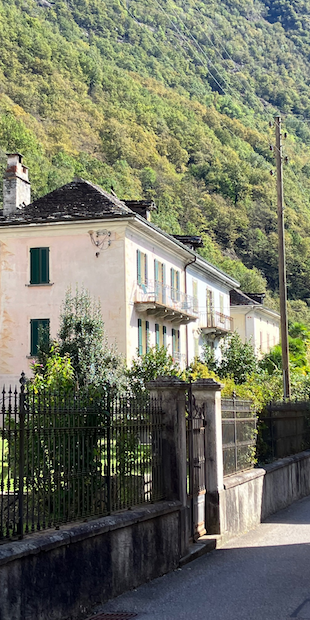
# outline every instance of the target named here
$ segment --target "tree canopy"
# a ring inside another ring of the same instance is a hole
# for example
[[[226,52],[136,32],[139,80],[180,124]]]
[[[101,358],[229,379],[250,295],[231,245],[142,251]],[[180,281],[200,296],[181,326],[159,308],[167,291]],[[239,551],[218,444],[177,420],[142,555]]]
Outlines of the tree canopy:
[[[277,112],[285,116],[285,154],[290,158],[285,170],[285,182],[288,294],[292,302],[309,302],[310,278],[310,61],[309,0],[221,0],[160,0],[150,3],[140,0],[123,0],[56,0],[51,6],[32,0],[0,0],[0,166],[4,169],[7,151],[21,150],[29,167],[34,199],[79,175],[115,191],[122,199],[153,197],[159,207],[153,221],[171,233],[201,234],[205,244],[202,255],[237,278],[246,292],[262,292],[267,287],[276,301],[278,291],[276,199],[275,179],[269,172],[275,167],[274,154],[269,147],[274,142],[274,133],[269,123]]]

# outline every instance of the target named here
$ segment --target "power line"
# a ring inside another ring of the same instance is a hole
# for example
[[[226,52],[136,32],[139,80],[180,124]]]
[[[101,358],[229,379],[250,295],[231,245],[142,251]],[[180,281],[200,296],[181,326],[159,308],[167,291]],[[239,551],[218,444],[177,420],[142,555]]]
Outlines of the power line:
[[[192,47],[184,35],[179,30],[175,24],[160,4],[156,1],[160,9],[165,15],[174,28],[188,46]],[[141,27],[143,26],[136,18],[132,13],[128,7],[120,0],[120,3],[134,21]],[[208,67],[205,67],[215,82],[219,87],[226,96],[227,94],[224,88],[217,80]],[[240,137],[233,133],[230,128],[221,121],[221,128],[227,130],[234,139],[240,139]],[[156,45],[160,52],[161,50],[154,36],[151,35],[147,29],[148,35]],[[204,65],[203,61],[202,61],[194,47],[194,51],[195,51],[201,64]],[[184,49],[178,40],[176,40],[184,55]],[[173,63],[171,63],[169,59],[170,65],[176,73]]]
[[[159,0],[155,0],[156,3],[160,9],[164,14],[172,25],[173,27],[181,37],[189,46],[191,48],[193,48],[193,47],[188,41],[183,33],[179,30],[174,21],[170,18],[168,14],[163,8],[158,1]],[[224,87],[220,84],[219,83],[212,73],[208,67],[206,67],[206,68],[208,72],[211,76],[214,81],[222,91],[224,94],[228,94],[225,91]],[[203,61],[202,61],[194,47],[194,50],[196,52],[196,56],[197,56],[202,65],[204,65]]]
[[[182,22],[184,26],[189,33],[191,37],[195,42],[196,44],[203,54],[212,65],[214,67],[218,74],[221,78],[226,83],[228,88],[239,98],[238,92],[234,90],[227,81],[221,74],[216,67],[212,62],[207,56],[200,44],[194,36],[186,25],[182,19]],[[225,60],[220,52],[206,32],[204,32],[205,36],[207,37],[211,44],[213,46],[217,53],[221,58],[224,63],[226,61]],[[235,76],[237,79],[242,88],[244,88],[244,86],[239,79],[238,76]],[[177,16],[173,9],[172,10],[173,14],[177,19]],[[200,14],[203,15],[199,9],[198,7],[194,7],[197,8]],[[241,99],[240,98],[240,102],[243,103]]]

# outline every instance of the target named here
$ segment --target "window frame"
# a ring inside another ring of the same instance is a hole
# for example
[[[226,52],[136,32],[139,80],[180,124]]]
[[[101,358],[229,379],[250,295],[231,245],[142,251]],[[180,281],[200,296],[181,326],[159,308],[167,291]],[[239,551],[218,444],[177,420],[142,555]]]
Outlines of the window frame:
[[[148,286],[148,256],[147,254],[142,252],[141,250],[137,249],[137,282],[139,286]]]
[[[48,339],[50,335],[50,318],[30,319],[30,357],[36,357],[38,353],[39,335],[39,330],[42,325],[43,330],[48,326]]]
[[[42,246],[38,247],[30,247],[30,276],[29,281],[31,285],[43,285],[50,284],[50,248],[47,246]]]

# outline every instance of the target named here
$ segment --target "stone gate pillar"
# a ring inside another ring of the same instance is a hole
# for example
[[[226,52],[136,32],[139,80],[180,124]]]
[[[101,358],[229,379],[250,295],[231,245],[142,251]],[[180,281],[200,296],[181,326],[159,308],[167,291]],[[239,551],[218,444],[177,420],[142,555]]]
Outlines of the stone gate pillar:
[[[204,412],[206,423],[206,446],[207,450],[206,459],[206,526],[208,534],[222,534],[225,530],[224,490],[223,481],[223,461],[222,438],[221,394],[222,385],[211,379],[200,379],[192,384],[192,393],[196,404],[199,408],[204,407]]]
[[[149,382],[147,386],[152,397],[161,400],[161,409],[163,417],[164,428],[163,435],[163,461],[165,498],[168,500],[177,500],[181,502],[181,555],[185,554],[188,544],[186,526],[186,504],[187,500],[186,489],[186,423],[185,419],[186,403],[186,393],[188,386],[185,382],[176,377],[160,377],[154,381]]]

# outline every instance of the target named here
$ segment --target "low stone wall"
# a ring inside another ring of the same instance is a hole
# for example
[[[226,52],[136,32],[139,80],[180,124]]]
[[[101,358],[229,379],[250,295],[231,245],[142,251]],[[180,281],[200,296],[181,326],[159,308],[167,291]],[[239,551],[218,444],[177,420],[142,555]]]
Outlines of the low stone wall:
[[[310,450],[279,460],[262,468],[258,468],[224,478],[224,490],[222,506],[222,532],[224,539],[244,532],[257,526],[271,515],[298,500],[310,494]]]
[[[0,620],[55,620],[84,617],[93,605],[107,600],[178,567],[181,553],[181,535],[180,526],[181,502],[160,502],[160,503],[92,521],[63,528],[58,531],[48,531],[27,537],[23,540],[5,544],[0,546]]]

